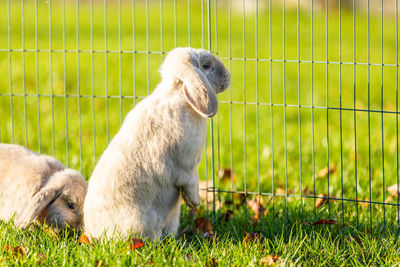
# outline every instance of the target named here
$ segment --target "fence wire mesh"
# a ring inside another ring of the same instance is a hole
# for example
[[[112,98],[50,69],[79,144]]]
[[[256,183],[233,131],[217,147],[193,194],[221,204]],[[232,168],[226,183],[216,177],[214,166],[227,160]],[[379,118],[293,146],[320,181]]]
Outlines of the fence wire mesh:
[[[238,205],[248,219],[263,210],[257,220],[280,217],[304,222],[321,218],[338,220],[344,228],[348,225],[365,229],[399,229],[399,198],[398,45],[398,1],[368,0],[284,0],[280,1],[238,0],[189,0],[185,1],[101,0],[7,0],[0,3],[0,142],[22,144],[33,150],[55,156],[68,166],[80,170],[88,178],[96,161],[119,128],[126,113],[151,92],[160,80],[157,70],[167,52],[177,46],[199,47],[211,51],[222,59],[231,72],[232,81],[229,89],[220,96],[219,114],[210,121],[204,157],[199,169],[207,211],[214,219],[226,211],[229,200]],[[263,204],[254,208],[254,198]]]

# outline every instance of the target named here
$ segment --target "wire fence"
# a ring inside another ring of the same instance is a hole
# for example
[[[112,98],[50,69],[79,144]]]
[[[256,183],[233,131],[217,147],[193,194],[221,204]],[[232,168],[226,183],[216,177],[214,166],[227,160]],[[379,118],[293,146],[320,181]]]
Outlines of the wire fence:
[[[232,80],[230,88],[220,96],[219,112],[210,122],[204,157],[199,169],[207,211],[214,219],[233,207],[228,202],[238,203],[248,220],[255,214],[257,220],[279,217],[307,222],[321,218],[337,220],[342,226],[349,225],[364,229],[399,229],[399,206],[398,77],[398,1],[368,0],[307,0],[266,1],[250,0],[189,0],[185,1],[71,0],[8,0],[0,2],[0,142],[22,144],[33,150],[55,156],[68,166],[79,170],[88,178],[96,161],[119,128],[126,113],[151,92],[160,80],[157,70],[167,52],[177,46],[199,47],[211,51],[222,59],[231,73]],[[254,207],[254,198],[262,204]]]

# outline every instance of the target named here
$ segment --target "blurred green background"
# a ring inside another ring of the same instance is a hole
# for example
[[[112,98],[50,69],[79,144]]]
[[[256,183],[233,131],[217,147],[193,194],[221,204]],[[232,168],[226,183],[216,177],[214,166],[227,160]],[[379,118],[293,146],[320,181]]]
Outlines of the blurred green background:
[[[398,223],[398,197],[388,200],[389,205],[374,203],[365,207],[349,200],[383,202],[391,195],[385,189],[398,181],[398,21],[394,2],[371,1],[369,7],[361,1],[343,1],[340,9],[338,1],[329,1],[327,8],[322,1],[209,1],[148,1],[42,1],[9,1],[0,1],[0,142],[21,144],[41,153],[53,155],[68,166],[80,170],[88,180],[95,163],[118,130],[127,112],[154,89],[160,80],[158,69],[166,53],[177,46],[191,46],[210,50],[222,59],[231,72],[231,87],[219,96],[219,113],[213,120],[213,134],[209,133],[203,161],[198,170],[202,180],[215,178],[215,187],[228,191],[279,193],[267,208],[277,214],[286,214],[287,210],[314,215],[314,198],[300,197],[323,194],[347,200],[331,202],[315,212],[352,221],[359,220]],[[318,178],[318,172],[328,166],[336,168],[328,177]],[[219,168],[235,174],[225,179],[218,175]],[[221,194],[221,198],[228,198],[230,194]]]

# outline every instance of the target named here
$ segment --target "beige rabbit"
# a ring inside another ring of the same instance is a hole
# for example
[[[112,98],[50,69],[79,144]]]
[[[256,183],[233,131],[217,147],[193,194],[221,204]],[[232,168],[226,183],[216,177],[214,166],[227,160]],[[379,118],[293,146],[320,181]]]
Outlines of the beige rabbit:
[[[70,169],[66,169],[64,165],[52,157],[41,155],[31,151],[21,146],[9,144],[0,144],[0,220],[6,221],[14,217],[14,223],[21,228],[26,228],[35,218],[39,221],[60,229],[64,229],[68,225],[72,228],[81,228],[83,223],[83,206],[84,200],[87,190],[87,185],[82,175],[77,171]]]
[[[177,234],[180,211],[180,194],[189,206],[194,207],[200,204],[198,188],[199,182],[197,167],[201,159],[207,128],[207,119],[216,114],[218,107],[216,94],[225,90],[230,82],[230,75],[221,61],[210,53],[203,50],[188,48],[176,48],[167,55],[161,69],[162,80],[153,93],[137,105],[126,117],[120,130],[106,149],[96,166],[89,182],[88,193],[85,201],[84,212],[85,233],[89,236],[96,238],[103,236],[110,237],[114,235],[126,236],[132,234],[144,236],[151,240],[160,238],[164,234]]]

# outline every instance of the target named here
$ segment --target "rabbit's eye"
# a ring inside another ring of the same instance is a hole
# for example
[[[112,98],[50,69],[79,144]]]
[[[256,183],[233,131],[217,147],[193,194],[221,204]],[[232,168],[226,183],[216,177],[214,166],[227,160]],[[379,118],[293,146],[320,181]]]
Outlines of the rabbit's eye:
[[[68,207],[71,209],[75,209],[76,207],[77,206],[73,203],[68,203]]]
[[[206,70],[210,68],[210,64],[209,63],[205,63],[203,66],[203,70],[204,69]]]

